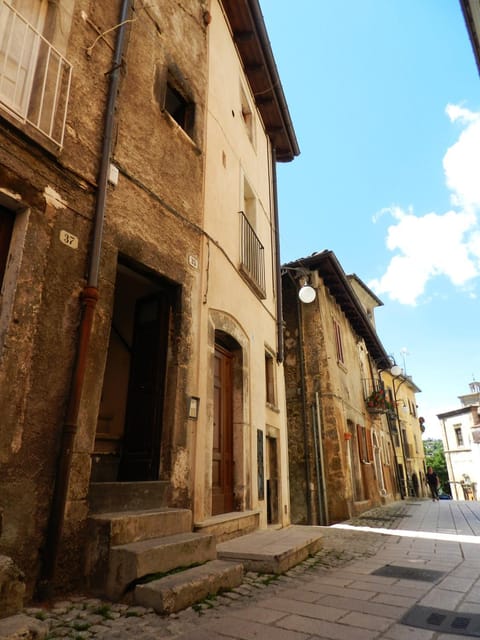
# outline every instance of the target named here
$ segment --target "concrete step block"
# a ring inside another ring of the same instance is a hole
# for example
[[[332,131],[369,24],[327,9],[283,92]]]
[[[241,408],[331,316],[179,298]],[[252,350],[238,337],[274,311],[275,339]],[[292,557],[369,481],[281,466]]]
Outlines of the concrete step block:
[[[158,573],[166,573],[180,567],[190,567],[191,565],[203,563],[216,558],[216,548],[214,536],[190,532],[112,547],[110,551],[108,575],[105,590],[106,595],[113,599],[119,598],[125,591],[130,584],[145,576]]]
[[[165,481],[143,481],[141,482],[96,482],[90,484],[88,500],[91,513],[113,512],[130,510],[157,509],[168,506],[167,495],[169,487],[169,483]]]
[[[296,525],[277,530],[260,530],[254,533],[250,534],[217,544],[217,557],[221,559],[238,562],[242,562],[246,570],[255,572],[280,574],[284,573],[321,549],[323,544],[321,531],[316,527]]]
[[[105,578],[108,571],[110,548],[116,546],[136,542],[143,540],[170,536],[186,532],[190,533],[192,526],[192,512],[187,509],[175,509],[163,508],[163,509],[140,511],[127,511],[112,513],[104,513],[91,516],[88,521],[88,532],[86,552],[86,571],[89,578],[89,584],[94,592],[101,592],[104,586]]]
[[[242,564],[218,560],[213,560],[201,566],[196,567],[144,584],[137,585],[134,594],[135,602],[139,605],[153,608],[157,613],[166,614],[182,610],[194,604],[203,600],[208,596],[215,595],[220,592],[233,589],[242,583],[244,570]]]
[[[93,528],[101,529],[103,537],[108,536],[108,543],[111,547],[147,539],[173,535],[192,531],[192,512],[187,509],[176,509],[164,508],[150,510],[134,510],[122,512],[106,513],[91,516],[90,520]]]

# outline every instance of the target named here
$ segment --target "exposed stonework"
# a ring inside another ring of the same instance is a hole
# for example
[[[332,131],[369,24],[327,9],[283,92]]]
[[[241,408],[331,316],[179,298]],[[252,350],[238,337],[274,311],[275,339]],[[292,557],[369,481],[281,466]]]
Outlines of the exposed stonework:
[[[24,602],[25,588],[25,580],[24,575],[15,564],[12,559],[4,555],[0,555],[0,618],[2,618],[13,615],[22,610]]]

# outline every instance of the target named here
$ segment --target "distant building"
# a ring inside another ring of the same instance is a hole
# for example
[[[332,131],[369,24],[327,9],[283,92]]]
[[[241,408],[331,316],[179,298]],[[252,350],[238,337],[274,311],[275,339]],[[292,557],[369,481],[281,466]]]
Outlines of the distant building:
[[[387,419],[388,408],[379,371],[391,367],[391,362],[375,331],[372,318],[373,308],[381,303],[358,278],[347,277],[333,251],[324,251],[282,266],[285,336],[285,370],[287,401],[291,506],[293,523],[324,524],[342,520],[394,499],[399,495],[394,444]],[[301,287],[307,284],[312,288],[306,290]]]
[[[441,423],[442,437],[452,497],[457,500],[478,500],[478,487],[480,480],[480,417],[479,413],[480,401],[480,382],[474,381],[470,384],[470,393],[460,396],[461,407],[437,415]]]
[[[391,370],[382,371],[381,375],[389,405],[392,410],[387,414],[393,436],[396,460],[398,467],[399,478],[404,496],[412,496],[421,497],[428,494],[425,482],[425,456],[422,439],[423,423],[418,415],[417,407],[416,394],[421,391],[409,376],[402,371],[397,375],[392,375]]]

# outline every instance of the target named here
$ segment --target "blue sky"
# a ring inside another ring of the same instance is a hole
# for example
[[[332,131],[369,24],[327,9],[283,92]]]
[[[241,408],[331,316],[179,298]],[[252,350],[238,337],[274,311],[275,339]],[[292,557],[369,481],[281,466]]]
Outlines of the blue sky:
[[[347,0],[341,3],[324,0],[260,0],[269,36],[301,151],[299,158],[278,168],[282,261],[290,261],[326,249],[333,250],[347,273],[356,273],[385,304],[376,311],[377,332],[386,348],[423,391],[417,397],[420,415],[426,417],[426,437],[441,437],[436,413],[460,406],[457,396],[468,392],[471,379],[480,379],[479,341],[480,241],[480,80],[458,0]]]

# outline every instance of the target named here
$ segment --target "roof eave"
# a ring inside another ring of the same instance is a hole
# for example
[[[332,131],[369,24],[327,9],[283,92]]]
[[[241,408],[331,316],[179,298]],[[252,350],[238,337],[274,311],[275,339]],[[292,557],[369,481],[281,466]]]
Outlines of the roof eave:
[[[259,112],[261,116],[268,136],[276,153],[276,160],[282,162],[292,161],[300,152],[290,115],[258,0],[220,0],[230,27],[234,41]]]
[[[380,370],[391,368],[391,361],[366,314],[343,269],[332,251],[326,250],[289,263],[283,267],[299,267],[318,272],[325,285],[344,312],[356,333],[363,339],[371,356]]]

